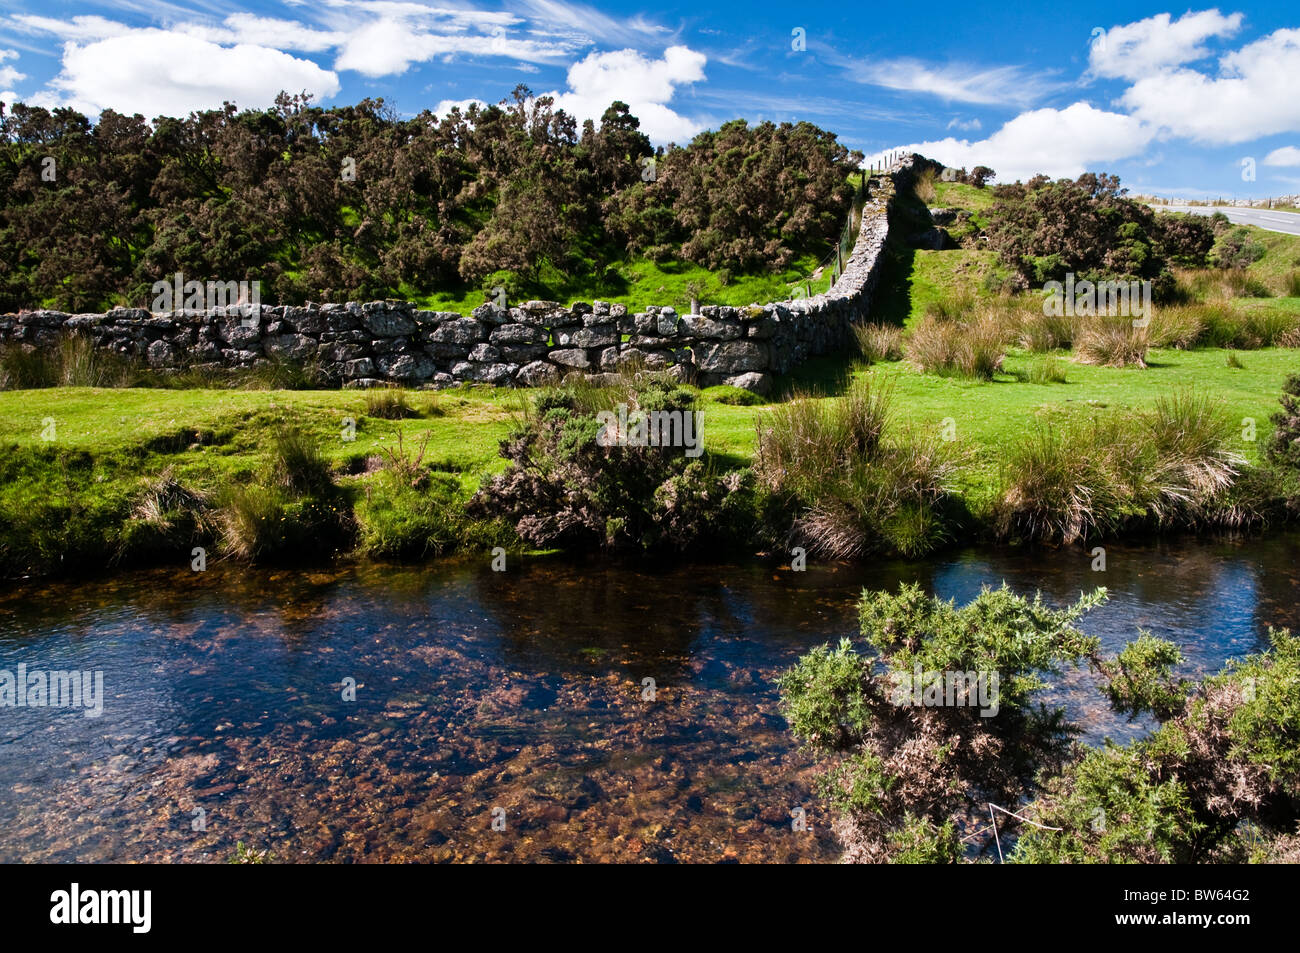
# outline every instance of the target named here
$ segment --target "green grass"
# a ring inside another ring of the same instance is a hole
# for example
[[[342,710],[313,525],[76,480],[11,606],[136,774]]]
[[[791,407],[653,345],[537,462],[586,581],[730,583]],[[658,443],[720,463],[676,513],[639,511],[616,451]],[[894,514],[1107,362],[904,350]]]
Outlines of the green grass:
[[[810,277],[820,263],[815,256],[805,255],[795,260],[790,267],[778,273],[737,274],[723,284],[718,274],[698,265],[674,261],[658,263],[645,259],[637,259],[614,266],[607,281],[593,286],[577,286],[557,283],[538,289],[532,297],[564,302],[602,300],[626,305],[631,312],[643,311],[648,305],[671,306],[683,312],[688,311],[691,297],[689,287],[693,284],[703,288],[700,304],[738,306],[790,299],[799,286],[815,295],[827,290],[831,283],[831,266],[827,266],[820,277],[814,280]],[[475,288],[457,289],[421,295],[403,288],[408,298],[424,309],[456,312],[467,315],[488,299],[483,290]]]
[[[266,454],[274,428],[287,416],[320,439],[325,457],[340,470],[351,460],[381,455],[401,430],[408,444],[430,435],[425,458],[453,466],[466,490],[476,487],[481,476],[504,468],[496,447],[508,435],[527,392],[478,387],[442,392],[437,415],[394,421],[365,417],[365,395],[348,391],[112,390],[69,388],[0,392],[0,446],[42,447],[42,420],[54,417],[57,438],[51,446],[109,457],[128,453],[142,476],[171,465],[179,479],[209,479],[252,469]],[[991,383],[921,373],[902,360],[851,371],[892,386],[898,424],[936,431],[951,417],[958,443],[974,452],[958,479],[978,499],[990,493],[1004,445],[1023,431],[1027,421],[1101,409],[1146,409],[1175,388],[1193,386],[1221,399],[1234,418],[1254,417],[1258,440],[1240,447],[1247,459],[1256,462],[1286,374],[1296,371],[1300,358],[1295,350],[1274,348],[1250,351],[1242,369],[1227,366],[1227,350],[1151,350],[1147,369],[1084,366],[1070,360],[1067,351],[1058,354],[1068,382],[1036,383],[1044,357],[1012,349]],[[708,391],[703,398],[705,448],[711,454],[743,465],[753,458],[756,416],[766,405],[742,406],[711,400]],[[832,395],[843,391],[844,361],[826,358],[809,362],[789,379],[791,384],[819,388]],[[345,416],[357,420],[355,441],[341,439]]]
[[[945,182],[939,179],[934,182],[936,197],[933,207],[959,208],[969,210],[972,214],[972,218],[982,229],[987,223],[987,210],[992,206],[994,199],[992,186],[988,186],[981,190],[971,185],[954,182]]]

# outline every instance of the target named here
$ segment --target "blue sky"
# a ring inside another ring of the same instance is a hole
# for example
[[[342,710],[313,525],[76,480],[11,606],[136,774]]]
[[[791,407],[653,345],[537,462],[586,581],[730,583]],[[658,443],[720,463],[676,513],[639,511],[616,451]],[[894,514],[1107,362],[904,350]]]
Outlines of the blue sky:
[[[1084,170],[1114,172],[1134,191],[1187,196],[1262,196],[1300,193],[1300,10],[1293,2],[1184,8],[1160,4],[1107,3],[1057,7],[1013,1],[892,5],[806,2],[798,4],[613,2],[588,5],[555,0],[463,4],[452,0],[115,0],[7,0],[0,16],[0,100],[75,106],[92,115],[105,107],[152,117],[221,105],[266,106],[279,89],[310,90],[321,104],[341,104],[381,95],[405,115],[469,100],[498,101],[522,81],[536,93],[557,94],[562,106],[580,118],[596,117],[613,98],[628,101],[656,142],[680,141],[730,118],[813,121],[838,133],[845,143],[868,154],[909,146],[952,165],[990,164],[1004,181],[1033,174],[1075,175]]]

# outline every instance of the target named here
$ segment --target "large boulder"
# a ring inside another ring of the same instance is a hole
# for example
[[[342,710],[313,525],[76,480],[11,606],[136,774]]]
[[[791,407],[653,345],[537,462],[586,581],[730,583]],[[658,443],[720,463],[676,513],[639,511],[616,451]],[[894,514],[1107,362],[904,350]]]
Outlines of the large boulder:
[[[756,341],[747,339],[722,342],[718,344],[696,348],[697,366],[701,371],[722,373],[732,375],[753,371],[765,371],[768,364],[768,351],[765,345]]]
[[[363,325],[367,331],[378,337],[396,337],[409,335],[415,332],[417,328],[415,321],[408,315],[399,311],[387,310],[365,311],[361,319]]]
[[[547,386],[557,384],[561,378],[561,370],[554,365],[540,360],[525,364],[517,373],[516,380],[524,386]]]
[[[431,331],[428,338],[431,342],[464,345],[476,343],[483,340],[487,337],[487,331],[483,324],[471,318],[462,318],[443,323]]]
[[[569,349],[559,349],[551,351],[549,355],[551,361],[562,366],[582,370],[588,369],[591,365],[587,352],[579,348],[571,348]]]
[[[375,359],[375,363],[381,373],[391,379],[409,381],[422,381],[431,378],[436,369],[432,360],[423,354],[407,354],[379,356]]]

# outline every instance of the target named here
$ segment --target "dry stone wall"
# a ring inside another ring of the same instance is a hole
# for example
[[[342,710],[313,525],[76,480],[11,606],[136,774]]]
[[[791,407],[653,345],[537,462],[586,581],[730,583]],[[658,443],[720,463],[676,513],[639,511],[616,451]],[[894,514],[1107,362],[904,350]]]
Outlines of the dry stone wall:
[[[672,307],[650,307],[637,314],[618,304],[530,301],[504,308],[484,303],[468,317],[456,313],[421,310],[409,303],[391,301],[295,306],[263,306],[255,319],[237,308],[154,313],[141,309],[119,309],[103,314],[69,314],[47,310],[0,315],[0,341],[46,348],[68,333],[87,335],[95,344],[163,370],[199,366],[241,368],[272,360],[316,364],[327,381],[346,386],[372,386],[385,383],[439,387],[461,382],[533,386],[556,382],[569,372],[604,373],[635,363],[651,369],[674,369],[704,386],[727,383],[763,393],[771,387],[773,375],[784,374],[808,358],[851,347],[851,323],[867,320],[882,265],[892,197],[927,160],[912,154],[872,181],[856,243],[837,284],[824,295],[746,307],[703,306],[698,314],[680,314]]]

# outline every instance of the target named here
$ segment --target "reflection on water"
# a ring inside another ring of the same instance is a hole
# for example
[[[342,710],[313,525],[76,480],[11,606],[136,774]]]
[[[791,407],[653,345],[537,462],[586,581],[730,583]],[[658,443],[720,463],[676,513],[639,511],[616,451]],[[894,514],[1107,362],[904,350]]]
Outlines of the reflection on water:
[[[1060,605],[1103,583],[1112,599],[1083,623],[1112,652],[1143,628],[1180,644],[1190,673],[1216,669],[1229,657],[1260,649],[1268,624],[1300,626],[1296,569],[1300,538],[1107,548],[1107,571],[1093,572],[1085,552],[968,551],[924,562],[884,561],[865,566],[811,566],[804,574],[766,564],[655,567],[540,560],[493,574],[486,565],[368,566],[309,573],[214,568],[205,573],[134,572],[86,583],[12,587],[0,600],[0,669],[100,670],[107,694],[100,719],[65,710],[0,708],[0,861],[225,860],[238,840],[273,850],[278,860],[405,860],[825,861],[837,855],[825,814],[810,793],[811,761],[794,747],[778,709],[774,677],[809,647],[853,633],[860,590],[912,581],[959,603],[1002,581]],[[1098,704],[1092,675],[1079,670],[1054,681],[1049,694],[1087,726],[1089,739],[1130,737],[1145,727],[1117,719]],[[812,833],[791,831],[791,809],[807,805]],[[344,700],[345,679],[355,679],[355,701]]]

